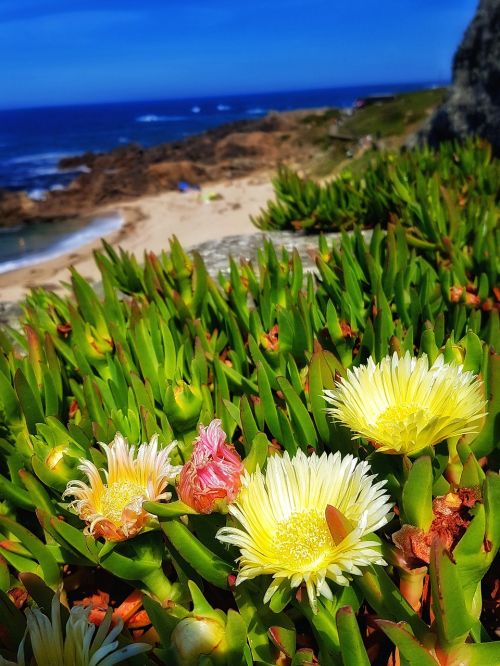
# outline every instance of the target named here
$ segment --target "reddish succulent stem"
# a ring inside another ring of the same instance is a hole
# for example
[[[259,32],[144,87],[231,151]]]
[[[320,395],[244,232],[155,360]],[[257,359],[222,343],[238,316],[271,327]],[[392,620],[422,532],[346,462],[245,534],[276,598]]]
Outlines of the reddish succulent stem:
[[[419,613],[422,603],[422,596],[425,577],[427,571],[425,568],[424,571],[414,572],[409,572],[400,570],[400,591],[404,597],[415,611]]]

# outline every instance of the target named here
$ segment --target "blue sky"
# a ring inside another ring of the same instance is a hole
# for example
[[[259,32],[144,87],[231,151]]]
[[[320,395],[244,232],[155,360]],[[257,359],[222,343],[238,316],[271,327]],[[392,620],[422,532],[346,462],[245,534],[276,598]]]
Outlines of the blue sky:
[[[452,56],[477,4],[477,0],[88,0],[0,0],[0,108],[89,102],[130,100],[312,88],[385,82],[442,81],[450,78]]]

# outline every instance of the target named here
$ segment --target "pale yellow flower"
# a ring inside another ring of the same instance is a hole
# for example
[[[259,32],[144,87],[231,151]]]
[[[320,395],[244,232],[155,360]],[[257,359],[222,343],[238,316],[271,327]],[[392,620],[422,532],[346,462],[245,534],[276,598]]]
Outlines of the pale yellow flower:
[[[242,480],[242,489],[234,504],[229,505],[229,511],[239,523],[238,527],[223,527],[217,534],[219,540],[240,548],[238,583],[260,575],[271,574],[273,580],[266,593],[264,601],[268,601],[281,584],[288,584],[293,588],[305,583],[311,604],[314,608],[317,595],[333,598],[327,579],[341,585],[347,585],[352,575],[361,575],[361,568],[373,563],[385,564],[380,552],[380,544],[368,535],[388,522],[390,508],[389,497],[384,492],[385,480],[375,483],[368,462],[361,462],[349,455],[342,458],[339,453],[307,456],[301,450],[291,459],[287,452],[281,457],[276,455],[269,458],[265,472],[246,473]],[[337,535],[327,521],[326,511],[329,504],[343,515],[344,524]]]
[[[120,541],[135,536],[153,517],[141,508],[144,501],[170,500],[171,493],[165,492],[167,485],[180,471],[182,467],[170,465],[170,453],[177,444],[173,443],[163,449],[158,450],[158,436],[154,436],[149,444],[141,444],[135,456],[135,446],[130,446],[119,432],[109,446],[101,444],[107,458],[107,470],[103,470],[107,482],[104,483],[95,465],[90,461],[82,459],[79,468],[88,477],[89,485],[80,480],[70,481],[63,495],[77,498],[70,504],[87,524],[85,532],[95,537],[103,537],[112,541]]]
[[[464,372],[462,365],[444,364],[444,358],[441,354],[430,368],[426,354],[417,359],[408,353],[401,359],[397,354],[385,357],[377,366],[370,356],[366,365],[348,371],[347,379],[341,379],[334,390],[324,391],[325,399],[334,406],[327,410],[334,419],[346,425],[355,433],[353,438],[364,437],[372,441],[379,450],[387,453],[412,455],[429,446],[435,445],[449,438],[477,432],[485,413],[485,402],[482,396],[482,384],[472,372]]]
[[[59,597],[55,595],[52,601],[50,618],[36,608],[26,610],[27,625],[26,634],[29,638],[36,666],[111,666],[150,650],[150,646],[143,643],[133,643],[120,648],[117,639],[123,627],[123,622],[120,617],[110,632],[111,612],[107,614],[99,628],[89,622],[88,618],[91,607],[76,606],[72,608],[64,629],[61,620],[61,608]],[[17,655],[17,662],[7,661],[0,656],[0,666],[25,666],[25,639],[22,640]],[[28,664],[33,664],[30,658]]]

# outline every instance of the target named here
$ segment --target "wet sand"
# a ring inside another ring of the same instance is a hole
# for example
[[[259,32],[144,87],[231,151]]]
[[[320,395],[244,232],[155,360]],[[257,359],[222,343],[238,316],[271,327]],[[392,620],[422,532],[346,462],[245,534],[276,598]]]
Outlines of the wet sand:
[[[250,234],[259,232],[248,217],[256,214],[274,194],[269,176],[252,176],[240,179],[208,185],[199,192],[195,191],[181,192],[170,191],[154,196],[143,197],[138,200],[96,211],[96,215],[117,211],[123,216],[124,223],[121,229],[105,237],[108,242],[135,254],[140,261],[145,251],[159,252],[163,249],[168,249],[168,241],[174,234],[186,249],[207,241],[239,234]],[[42,287],[60,292],[65,291],[60,282],[67,282],[69,278],[68,267],[73,266],[86,278],[96,282],[101,278],[91,253],[102,245],[97,239],[70,253],[0,275],[0,302],[20,301],[32,287]],[[209,193],[218,194],[220,199],[206,201]]]

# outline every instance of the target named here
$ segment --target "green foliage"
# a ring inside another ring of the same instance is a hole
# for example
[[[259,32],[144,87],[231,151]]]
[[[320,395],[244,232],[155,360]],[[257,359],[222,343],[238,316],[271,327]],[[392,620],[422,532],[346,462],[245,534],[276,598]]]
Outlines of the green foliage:
[[[449,663],[497,658],[481,621],[481,583],[498,550],[498,476],[484,471],[477,458],[493,459],[500,438],[498,309],[494,289],[497,277],[497,169],[486,149],[470,144],[454,156],[452,147],[443,149],[438,183],[435,157],[426,149],[395,164],[381,161],[365,183],[376,200],[370,212],[348,177],[335,190],[349,213],[349,222],[376,223],[368,239],[357,225],[336,244],[319,239],[315,273],[305,274],[299,256],[264,242],[256,264],[231,261],[227,272],[211,277],[200,255],[188,256],[174,238],[167,253],[145,255],[143,264],[106,244],[95,256],[102,275],[102,297],[74,270],[67,298],[35,289],[24,304],[24,334],[4,330],[0,358],[0,606],[12,621],[12,634],[0,635],[0,654],[11,655],[25,623],[5,593],[28,576],[39,575],[55,591],[69,571],[84,577],[98,568],[119,585],[131,585],[145,593],[144,605],[160,639],[156,660],[179,664],[179,650],[171,638],[215,622],[222,637],[211,653],[191,662],[222,664],[276,663],[280,653],[293,664],[310,663],[316,654],[326,663],[367,663],[365,610],[376,613],[381,641],[393,641],[406,663],[439,663],[437,655],[445,655]],[[299,594],[279,590],[268,607],[261,604],[266,584],[259,579],[234,586],[235,553],[214,540],[214,534],[226,521],[220,515],[200,516],[174,496],[172,504],[148,503],[145,508],[157,517],[161,526],[123,543],[105,542],[83,534],[83,524],[61,497],[68,481],[80,478],[79,459],[86,458],[102,468],[103,454],[95,444],[112,440],[118,430],[136,444],[158,433],[162,447],[177,438],[173,462],[178,465],[189,459],[199,423],[207,425],[217,416],[250,471],[265,467],[268,455],[285,450],[341,451],[369,460],[375,473],[386,480],[399,514],[381,538],[389,569],[373,566],[344,591],[335,587],[332,601],[321,597],[315,614]],[[432,361],[439,353],[481,376],[489,406],[480,435],[449,444],[449,453],[425,450],[415,461],[375,453],[369,441],[352,441],[350,432],[326,418],[322,389],[333,389],[336,379],[371,356],[377,361],[389,353],[427,353]],[[389,537],[405,523],[427,532],[433,522],[433,498],[460,490],[473,490],[477,499],[453,552],[436,539],[431,546],[429,573],[423,561],[416,575]],[[283,209],[312,219],[313,187],[286,173],[281,181]],[[404,587],[408,572],[420,583],[429,574],[434,621],[414,605]],[[454,218],[453,190],[462,172],[468,186],[460,192],[468,202]],[[418,160],[423,178],[411,182],[403,176]],[[389,197],[400,206],[389,218],[382,213]],[[314,638],[306,648],[300,642],[304,631]]]
[[[356,224],[370,228],[379,225],[384,229],[390,224],[400,224],[405,231],[408,244],[443,270],[450,273],[452,287],[457,276],[463,284],[467,278],[474,283],[475,292],[482,301],[491,297],[491,290],[497,282],[500,269],[500,232],[499,223],[500,161],[492,159],[489,145],[470,140],[464,144],[442,144],[438,153],[425,148],[397,154],[380,154],[361,175],[354,175],[346,170],[337,178],[324,184],[303,178],[286,168],[282,168],[273,182],[277,201],[270,201],[266,210],[252,220],[261,230],[294,229],[308,232],[335,231],[353,228]]]
[[[398,134],[403,134],[406,129],[413,124],[424,119],[429,110],[441,103],[445,92],[443,88],[439,88],[400,94],[395,96],[393,100],[387,100],[379,103],[371,104],[356,110],[354,114],[343,123],[342,132],[346,134],[361,137],[367,134],[371,134],[377,137],[383,137]]]

